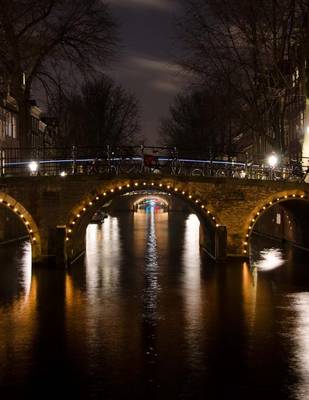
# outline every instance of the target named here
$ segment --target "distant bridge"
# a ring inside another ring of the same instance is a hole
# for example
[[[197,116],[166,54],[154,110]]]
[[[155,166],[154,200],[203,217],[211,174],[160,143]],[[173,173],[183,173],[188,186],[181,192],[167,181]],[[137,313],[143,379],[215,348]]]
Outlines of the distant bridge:
[[[129,192],[164,193],[183,200],[200,219],[200,245],[216,260],[223,260],[227,257],[247,257],[249,253],[248,245],[253,229],[263,215],[274,206],[286,207],[295,217],[299,230],[305,239],[309,212],[309,185],[299,182],[293,182],[282,179],[278,180],[250,179],[232,177],[168,175],[154,172],[141,175],[127,173],[122,175],[104,174],[98,171],[89,175],[82,173],[73,175],[31,176],[9,176],[0,177],[0,205],[16,215],[24,224],[31,239],[33,263],[42,263],[51,260],[61,263],[75,261],[85,250],[85,234],[87,226],[95,212],[112,200]]]

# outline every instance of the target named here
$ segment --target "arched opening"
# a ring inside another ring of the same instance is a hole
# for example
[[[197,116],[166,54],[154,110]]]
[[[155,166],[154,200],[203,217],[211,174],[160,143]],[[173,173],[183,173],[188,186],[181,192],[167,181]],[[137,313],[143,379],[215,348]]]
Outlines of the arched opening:
[[[292,193],[279,196],[265,203],[255,214],[248,229],[244,245],[244,252],[248,252],[252,264],[258,265],[260,269],[268,270],[276,268],[284,264],[287,258],[294,256],[299,257],[309,253],[309,239],[307,233],[307,223],[309,216],[309,204],[304,194],[298,193]]]
[[[226,252],[226,234],[225,227],[221,226],[211,211],[210,207],[207,207],[203,200],[189,191],[185,191],[183,187],[173,186],[169,184],[157,182],[135,182],[122,185],[116,185],[102,192],[95,193],[91,198],[84,201],[72,211],[67,227],[66,245],[68,261],[73,262],[85,251],[86,247],[85,239],[87,227],[93,218],[93,215],[103,210],[112,215],[116,211],[137,211],[142,204],[148,204],[149,208],[158,207],[163,211],[184,211],[196,214],[200,223],[200,244],[211,257],[215,259],[225,258]]]
[[[0,243],[4,244],[16,241],[22,239],[29,239],[31,250],[31,257],[33,262],[39,262],[41,255],[41,241],[38,228],[34,220],[28,211],[17,201],[6,193],[0,193]]]

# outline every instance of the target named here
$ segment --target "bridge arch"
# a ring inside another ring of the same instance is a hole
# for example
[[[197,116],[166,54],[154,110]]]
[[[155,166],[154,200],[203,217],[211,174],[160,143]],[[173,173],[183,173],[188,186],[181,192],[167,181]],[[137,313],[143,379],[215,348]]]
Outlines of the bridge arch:
[[[162,181],[139,181],[130,181],[113,183],[85,198],[71,210],[66,223],[65,250],[67,261],[72,262],[82,254],[85,250],[85,237],[86,229],[94,213],[114,198],[134,191],[142,190],[157,191],[183,199],[197,215],[200,221],[200,241],[202,246],[210,256],[216,259],[224,258],[226,250],[226,233],[225,228],[214,214],[212,207],[206,203],[206,200],[192,191],[185,184],[169,183]]]
[[[286,191],[283,191],[270,196],[267,198],[260,201],[251,213],[248,218],[246,222],[243,230],[242,245],[242,252],[244,256],[249,256],[249,241],[254,231],[254,228],[258,222],[265,214],[269,210],[276,205],[298,200],[298,201],[305,202],[309,205],[309,202],[305,192],[302,190],[290,190]]]
[[[32,257],[33,262],[39,262],[41,259],[41,238],[39,230],[37,225],[31,214],[27,210],[24,206],[15,199],[6,193],[0,192],[0,204],[12,213],[16,215],[25,227],[31,241]]]

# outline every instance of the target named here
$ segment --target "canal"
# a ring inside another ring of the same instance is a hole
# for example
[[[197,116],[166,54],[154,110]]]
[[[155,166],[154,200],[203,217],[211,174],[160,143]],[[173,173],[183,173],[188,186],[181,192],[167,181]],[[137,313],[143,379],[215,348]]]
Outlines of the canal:
[[[68,270],[40,268],[31,269],[31,249],[27,241],[0,247],[0,399],[53,398],[65,396],[77,399],[220,399],[309,399],[309,276],[308,255],[290,247],[283,248],[260,238],[253,239],[250,265],[237,260],[224,264],[215,265],[199,251],[199,222],[194,214],[156,212],[152,208],[149,212],[121,213],[107,217],[102,225],[90,224],[87,230],[87,251],[85,257]]]

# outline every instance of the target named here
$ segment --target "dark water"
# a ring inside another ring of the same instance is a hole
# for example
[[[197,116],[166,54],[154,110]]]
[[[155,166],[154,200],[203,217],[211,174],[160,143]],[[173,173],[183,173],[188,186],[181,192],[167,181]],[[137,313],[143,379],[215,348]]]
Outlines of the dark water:
[[[92,224],[87,231],[87,256],[84,264],[76,265],[69,271],[38,269],[31,271],[29,243],[0,248],[1,263],[0,274],[0,399],[44,398],[105,399],[244,399],[309,399],[309,275],[308,254],[299,254],[290,250],[269,249],[261,254],[266,245],[256,241],[253,251],[252,267],[240,262],[214,266],[198,252],[198,222],[194,215],[148,213],[109,217],[101,227]]]

